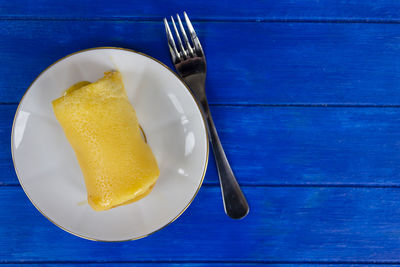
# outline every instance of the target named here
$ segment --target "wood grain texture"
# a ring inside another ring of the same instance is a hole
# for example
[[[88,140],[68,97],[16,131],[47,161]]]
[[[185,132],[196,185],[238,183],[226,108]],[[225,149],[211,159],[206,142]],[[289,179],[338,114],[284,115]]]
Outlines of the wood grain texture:
[[[231,0],[213,1],[209,0],[199,2],[194,0],[180,1],[161,0],[157,1],[130,1],[118,0],[111,3],[105,0],[62,1],[39,0],[34,2],[27,0],[19,0],[17,1],[1,1],[0,6],[0,17],[5,18],[80,18],[89,19],[93,18],[112,19],[140,19],[144,20],[159,19],[177,12],[188,11],[192,18],[198,20],[254,20],[258,21],[269,20],[335,20],[392,21],[398,21],[400,2],[393,0],[376,1],[332,0],[319,1],[315,0],[309,1],[305,0],[259,1],[247,1]]]
[[[26,261],[85,262],[127,261],[132,262],[164,261],[183,262],[195,261],[200,263],[213,262],[293,262],[351,262],[400,263],[400,229],[397,224],[400,219],[399,190],[391,188],[376,189],[364,188],[296,188],[242,187],[252,209],[246,219],[238,221],[229,219],[224,213],[220,199],[220,192],[218,187],[203,187],[189,209],[176,221],[164,229],[144,239],[131,242],[115,243],[107,243],[88,241],[73,236],[59,229],[40,214],[32,205],[19,187],[0,187],[0,237],[0,258],[2,262]]]
[[[400,2],[396,0],[370,1],[339,0],[223,1],[127,1],[85,0],[79,1],[20,0],[0,2],[0,112],[0,262],[18,266],[25,264],[52,266],[101,266],[105,264],[145,267],[159,264],[167,266],[256,266],[269,264],[279,266],[313,266],[328,263],[333,265],[360,266],[364,264],[400,264],[400,168],[400,108],[400,27]],[[224,214],[212,152],[204,185],[188,210],[173,224],[145,239],[123,243],[103,243],[87,241],[73,236],[57,228],[35,209],[19,186],[12,164],[10,149],[11,124],[17,104],[28,86],[41,71],[58,59],[77,50],[100,46],[114,46],[130,48],[150,55],[171,66],[161,18],[184,10],[189,12],[206,52],[209,71],[207,89],[215,122],[228,157],[248,199],[252,211],[243,221],[233,221]]]
[[[208,69],[207,93],[211,104],[316,105],[400,105],[400,95],[398,91],[400,84],[400,29],[397,24],[350,24],[328,23],[251,23],[199,22],[195,25],[207,55]],[[162,22],[109,21],[23,21],[0,21],[0,56],[5,64],[0,65],[0,102],[17,103],[30,84],[41,71],[58,59],[73,52],[87,48],[101,46],[119,46],[134,49],[148,54],[171,66],[165,38]]]
[[[213,106],[211,109],[222,143],[239,182],[244,185],[349,185],[372,186],[400,186],[400,142],[400,108],[351,108],[257,107]],[[10,130],[16,106],[12,105],[0,106],[0,184],[18,184],[17,180],[12,168],[12,162],[10,152]],[[211,152],[209,165],[204,183],[218,185],[218,177]]]

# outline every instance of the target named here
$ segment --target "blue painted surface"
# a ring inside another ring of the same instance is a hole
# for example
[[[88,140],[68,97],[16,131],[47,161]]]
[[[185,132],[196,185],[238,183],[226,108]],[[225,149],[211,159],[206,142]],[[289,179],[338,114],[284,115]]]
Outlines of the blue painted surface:
[[[336,188],[304,187],[242,187],[251,205],[251,211],[245,220],[237,221],[230,219],[224,214],[218,187],[204,185],[188,210],[172,224],[149,237],[132,242],[108,243],[88,241],[71,235],[59,229],[40,214],[31,204],[19,187],[0,187],[0,200],[3,206],[0,212],[0,236],[7,238],[0,243],[0,258],[7,263],[21,260],[33,262],[70,262],[147,262],[151,261],[174,262],[251,262],[258,263],[287,261],[296,263],[314,261],[327,263],[332,262],[380,262],[387,261],[400,262],[400,229],[397,224],[400,219],[400,196],[398,188],[354,188],[350,187]]]
[[[252,266],[264,264],[305,266],[325,263],[351,265],[374,264],[400,264],[400,27],[400,1],[308,1],[304,0],[262,1],[127,1],[85,0],[79,1],[0,1],[0,152],[0,262],[18,265],[22,263],[70,266],[77,264],[99,266],[107,263],[128,265],[151,266],[158,264],[169,266]],[[146,53],[171,66],[160,18],[186,9],[193,19],[207,56],[209,71],[207,87],[211,108],[224,147],[251,206],[251,213],[243,221],[233,221],[224,215],[212,153],[204,185],[195,201],[179,219],[163,230],[143,240],[113,244],[92,242],[75,237],[59,229],[44,218],[30,203],[17,182],[10,154],[10,135],[13,116],[19,101],[28,86],[42,70],[59,58],[78,50],[99,46],[116,46],[129,48]]]
[[[285,20],[302,21],[306,20],[319,21],[363,21],[367,22],[374,21],[386,21],[397,22],[400,18],[398,10],[400,6],[399,2],[395,0],[367,1],[347,0],[285,0],[277,1],[273,0],[259,1],[226,0],[216,1],[204,1],[200,2],[195,0],[179,1],[162,0],[154,1],[134,1],[116,0],[111,3],[107,0],[85,0],[78,3],[65,1],[38,0],[33,3],[29,0],[20,0],[16,1],[1,1],[0,6],[0,16],[8,18],[85,19],[100,19],[105,20],[116,19],[147,20],[157,20],[177,12],[188,11],[194,20],[205,20],[264,21]]]
[[[242,22],[197,22],[196,27],[207,54],[208,72],[208,94],[210,102],[214,104],[312,105],[400,105],[400,96],[397,91],[400,86],[400,28],[398,24],[350,23],[288,23],[276,22],[272,23]],[[0,86],[5,89],[0,91],[0,102],[17,103],[34,78],[46,67],[63,56],[79,50],[99,46],[115,46],[126,47],[146,53],[171,66],[168,49],[165,44],[165,34],[162,21],[140,22],[135,21],[29,20],[0,20],[0,56],[7,64],[0,64]]]

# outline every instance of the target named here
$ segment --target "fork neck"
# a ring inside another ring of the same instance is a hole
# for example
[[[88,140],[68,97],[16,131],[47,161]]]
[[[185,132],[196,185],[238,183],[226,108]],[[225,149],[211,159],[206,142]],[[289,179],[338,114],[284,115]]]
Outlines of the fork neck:
[[[185,82],[187,83],[190,88],[192,92],[200,103],[206,116],[208,117],[209,111],[208,102],[206,97],[205,88],[205,77],[202,76],[204,75],[193,75],[184,78]]]

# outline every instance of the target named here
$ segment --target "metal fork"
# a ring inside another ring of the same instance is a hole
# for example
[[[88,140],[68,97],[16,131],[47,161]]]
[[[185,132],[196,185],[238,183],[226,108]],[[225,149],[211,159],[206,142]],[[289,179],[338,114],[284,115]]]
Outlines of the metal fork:
[[[178,49],[176,45],[166,17],[164,20],[165,28],[172,61],[178,73],[189,86],[197,99],[201,104],[208,126],[209,137],[212,145],[217,167],[225,211],[228,216],[235,219],[239,219],[245,217],[249,211],[249,207],[245,197],[242,192],[238,184],[227,159],[216,130],[210,111],[206,96],[205,88],[206,72],[206,59],[202,47],[194,29],[185,11],[184,16],[191,40],[191,44],[189,40],[179,15],[176,15],[179,26],[185,45],[183,43],[179,32],[173,17],[171,16],[172,23],[179,46]]]

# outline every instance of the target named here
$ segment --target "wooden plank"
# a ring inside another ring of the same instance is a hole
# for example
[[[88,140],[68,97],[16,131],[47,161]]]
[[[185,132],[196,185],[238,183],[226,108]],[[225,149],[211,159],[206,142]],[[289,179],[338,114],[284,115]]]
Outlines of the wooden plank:
[[[400,133],[398,129],[400,125],[400,108],[341,108],[269,107],[251,107],[213,106],[212,110],[216,126],[219,132],[223,146],[240,183],[247,185],[355,185],[378,186],[400,186]],[[10,151],[10,134],[15,105],[0,106],[0,183],[7,184],[17,184],[17,180],[13,172]],[[212,155],[210,155],[209,165],[204,184],[218,184],[217,174]]]
[[[399,2],[394,0],[377,1],[350,1],[340,0],[312,1],[302,0],[294,1],[290,0],[274,1],[209,1],[198,2],[193,0],[183,1],[159,1],[155,2],[143,1],[128,1],[118,0],[111,3],[105,0],[88,0],[76,2],[41,0],[33,2],[26,0],[18,1],[2,1],[0,5],[0,17],[5,18],[99,18],[157,19],[187,10],[193,19],[222,20],[326,20],[337,19],[341,20],[356,19],[370,20],[383,19],[387,20],[400,19],[397,11],[400,7]]]
[[[231,262],[310,262],[349,262],[400,263],[400,231],[398,224],[400,219],[399,190],[391,188],[319,188],[243,187],[250,204],[251,210],[246,219],[238,221],[230,219],[224,214],[220,197],[219,187],[203,187],[189,209],[176,221],[164,229],[144,239],[122,243],[107,243],[87,241],[71,235],[59,229],[40,214],[30,203],[19,187],[0,187],[0,237],[0,258],[2,262],[27,261],[31,262],[50,261],[90,262],[125,261],[139,262],[156,261],[178,261],[223,262],[227,260]]]
[[[326,105],[400,105],[400,95],[398,91],[400,84],[400,27],[395,24],[286,23],[221,23],[201,22],[195,24],[207,55],[208,69],[208,79],[207,90],[210,103],[219,104]],[[0,21],[0,57],[3,63],[0,67],[0,102],[18,102],[29,85],[40,72],[56,60],[70,53],[90,47],[103,46],[120,46],[130,48],[149,54],[171,66],[165,39],[164,27],[160,22],[106,21]]]

